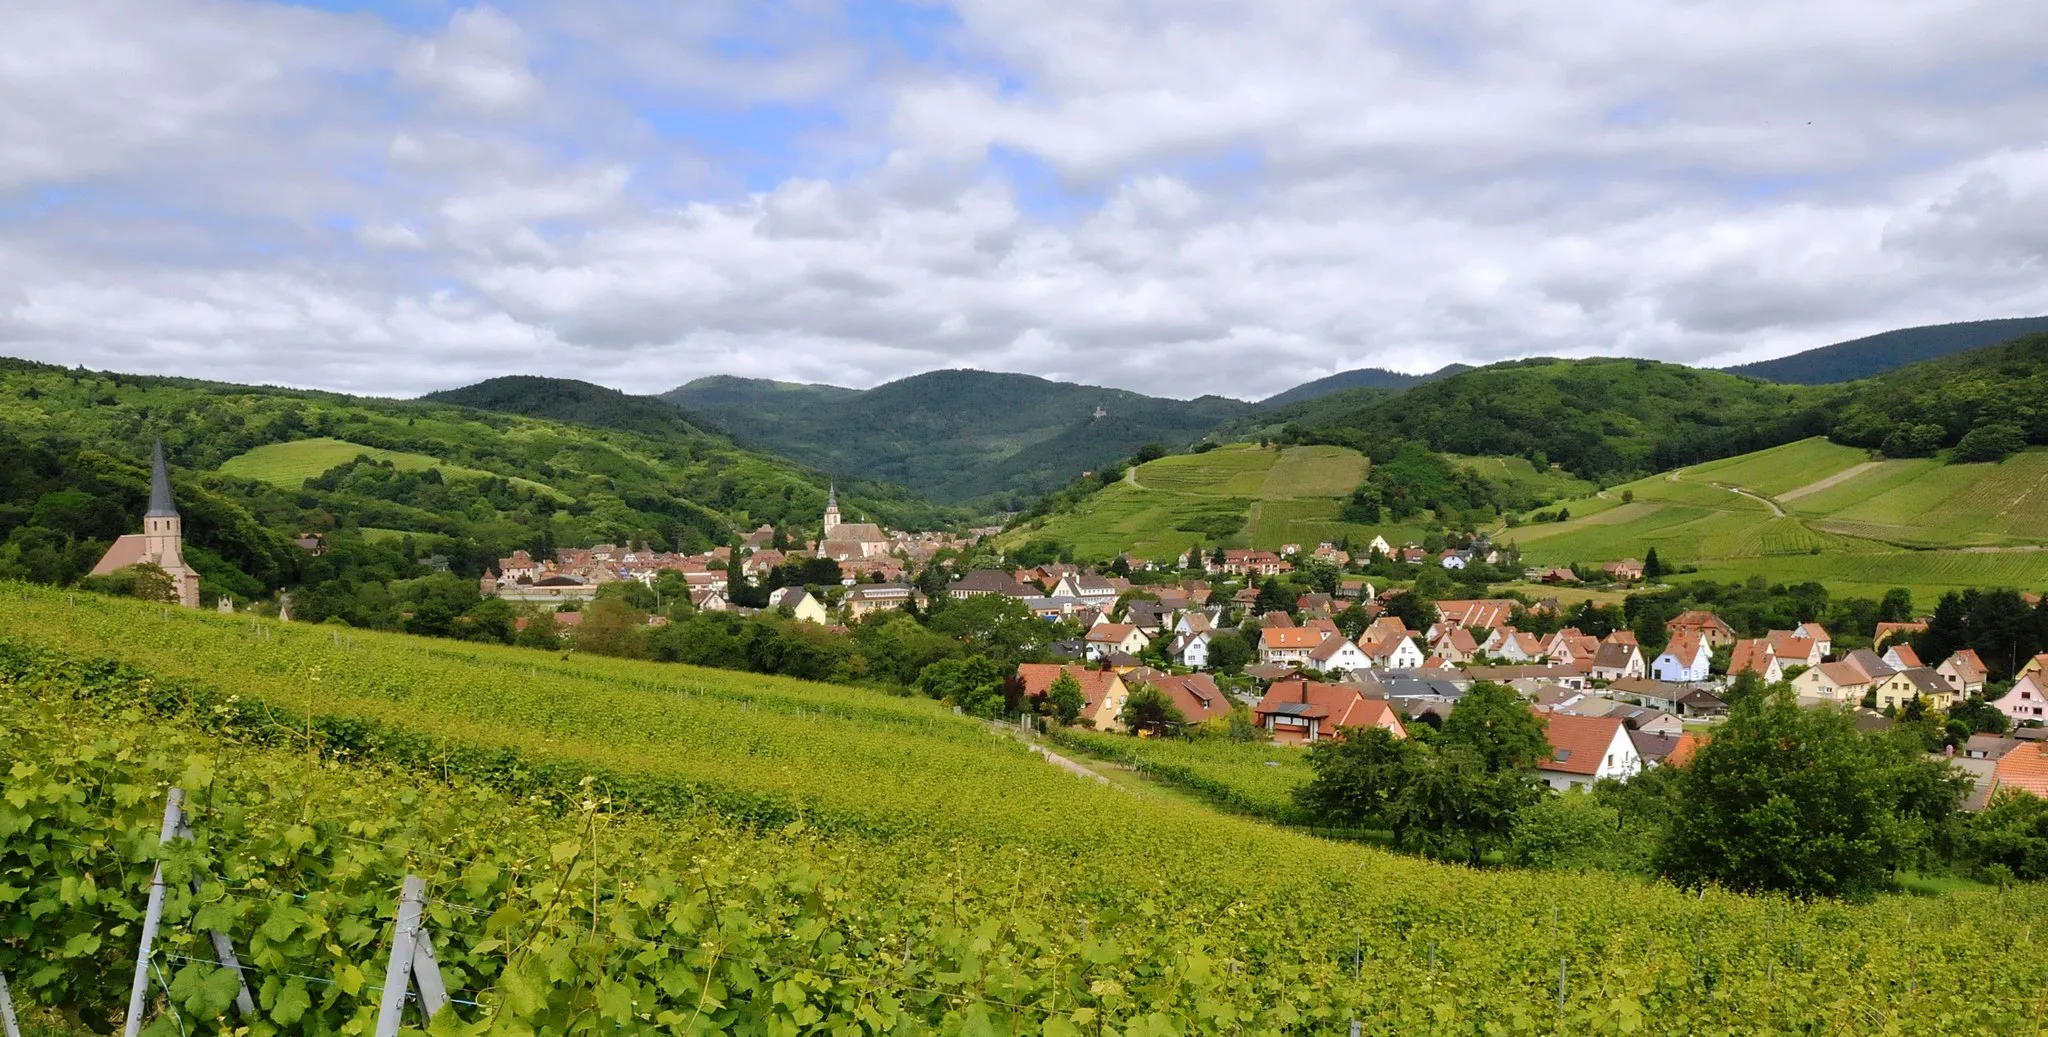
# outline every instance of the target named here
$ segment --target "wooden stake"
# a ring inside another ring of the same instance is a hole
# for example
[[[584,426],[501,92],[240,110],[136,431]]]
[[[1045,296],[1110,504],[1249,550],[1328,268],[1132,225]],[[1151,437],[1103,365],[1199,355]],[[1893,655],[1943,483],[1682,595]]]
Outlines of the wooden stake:
[[[4,1037],[22,1037],[12,1003],[10,993],[4,973],[0,973],[0,1033],[4,1033]]]

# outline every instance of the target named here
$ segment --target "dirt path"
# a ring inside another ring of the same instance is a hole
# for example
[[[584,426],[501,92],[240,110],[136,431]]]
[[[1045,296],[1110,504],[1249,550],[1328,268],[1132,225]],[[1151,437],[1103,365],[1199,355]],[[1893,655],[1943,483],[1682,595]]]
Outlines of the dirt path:
[[[1746,489],[1731,486],[1727,487],[1732,492],[1758,501],[1765,504],[1776,517],[1784,517],[1785,512],[1778,502],[1770,498]]]
[[[1126,469],[1125,481],[1131,486],[1138,489],[1143,489],[1142,485],[1138,482],[1136,474],[1138,466],[1134,465]]]
[[[990,729],[1016,738],[1032,751],[1038,754],[1050,763],[1073,774],[1111,785],[1110,779],[1088,766],[1054,752],[1020,730],[1014,725],[997,721],[987,721]]]
[[[1823,491],[1852,479],[1880,466],[1882,462],[1864,462],[1809,484],[1779,495],[1778,500],[1788,501]]]

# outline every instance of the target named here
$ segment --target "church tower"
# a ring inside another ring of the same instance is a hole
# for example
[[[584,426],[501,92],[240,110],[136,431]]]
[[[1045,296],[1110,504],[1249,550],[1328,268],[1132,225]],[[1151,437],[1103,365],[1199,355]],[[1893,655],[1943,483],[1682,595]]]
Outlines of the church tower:
[[[179,603],[188,607],[199,606],[200,576],[182,557],[182,520],[174,505],[162,442],[158,439],[153,451],[150,496],[141,534],[129,534],[119,537],[92,571],[92,575],[104,575],[145,561],[159,565],[170,577]]]
[[[823,522],[824,536],[820,539],[830,541],[832,532],[841,524],[841,516],[836,499],[836,481],[828,490],[828,502],[824,515]]]

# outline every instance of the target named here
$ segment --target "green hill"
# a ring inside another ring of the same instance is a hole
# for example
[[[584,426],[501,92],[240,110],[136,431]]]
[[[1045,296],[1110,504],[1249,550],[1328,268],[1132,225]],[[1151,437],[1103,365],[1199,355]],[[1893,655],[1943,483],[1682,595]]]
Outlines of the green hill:
[[[504,376],[460,388],[429,393],[420,399],[481,410],[499,411],[574,424],[625,431],[652,438],[701,436],[706,430],[678,408],[655,397],[636,396],[583,381],[532,376]]]
[[[376,1012],[395,892],[408,873],[424,879],[435,956],[458,1000],[433,1029],[521,1032],[1273,1035],[1367,1033],[2031,1032],[2036,1022],[2028,898],[1993,890],[1848,903],[1743,896],[1609,874],[1447,866],[1283,829],[1144,786],[1079,781],[1002,733],[928,700],[664,665],[278,624],[7,585],[0,607],[0,768],[13,775],[0,836],[12,924],[0,954],[16,998],[103,1024],[127,1002],[137,914],[168,787],[189,793],[197,839],[165,868],[178,881],[159,937],[162,1001],[151,1032],[236,1033],[233,974],[218,975],[204,928],[228,932],[263,1003],[262,1032],[361,1031]],[[1191,764],[1225,785],[1248,781],[1221,743]]]
[[[1261,401],[1263,407],[1276,407],[1317,399],[1338,392],[1351,389],[1403,389],[1472,369],[1469,365],[1453,364],[1426,374],[1413,375],[1377,368],[1365,368],[1341,372],[1300,385]]]
[[[1780,386],[1718,372],[1644,360],[1602,358],[1582,360],[1538,359],[1491,365],[1411,388],[1391,398],[1364,390],[1352,390],[1257,416],[1257,422],[1306,441],[1345,445],[1369,453],[1384,453],[1392,442],[1407,440],[1453,454],[1524,456],[1542,465],[1554,463],[1581,477],[1596,479],[1653,472],[1788,442],[1825,431],[1839,389]]]
[[[1186,402],[1020,375],[964,370],[930,372],[862,391],[725,378],[700,379],[661,397],[724,427],[744,442],[829,472],[899,483],[944,502],[992,499],[1014,509],[1037,495],[1059,488],[1083,472],[1107,466],[1153,441],[1176,449],[1196,441],[1226,421],[1251,411],[1252,405],[1212,396]]]
[[[1500,533],[1501,540],[1518,544],[1530,565],[1560,565],[1640,558],[1654,546],[1664,564],[1697,566],[1704,577],[1733,581],[1758,575],[1772,582],[1820,581],[1839,593],[1877,596],[1890,587],[1908,587],[1926,604],[1943,591],[1976,587],[2048,588],[2048,514],[2036,504],[2048,493],[2048,450],[2027,450],[1999,463],[1953,464],[1933,459],[1883,459],[1866,450],[1814,438],[1759,452],[1703,464],[1608,488],[1597,496],[1563,502],[1569,521],[1528,523]]]
[[[1728,373],[1763,379],[1777,383],[1811,385],[1853,381],[1910,365],[2000,343],[2029,334],[2048,331],[2048,316],[1963,322],[1899,329],[1814,349],[1781,358],[1727,368]]]
[[[1268,448],[1239,444],[1199,453],[1165,457],[1132,468],[1123,480],[1075,500],[1069,509],[1024,521],[1003,535],[1004,546],[1049,539],[1071,549],[1078,559],[1105,559],[1126,551],[1140,558],[1164,562],[1194,545],[1277,549],[1290,542],[1310,547],[1322,541],[1364,544],[1377,535],[1396,545],[1425,536],[1426,514],[1372,524],[1350,521],[1344,517],[1346,505],[1369,471],[1368,460],[1353,449],[1323,445]],[[1554,472],[1537,473],[1524,458],[1449,458],[1457,466],[1472,468],[1510,493],[1545,499],[1591,491],[1591,484]]]
[[[0,576],[68,583],[90,568],[112,538],[134,529],[147,496],[146,460],[152,439],[165,440],[195,566],[207,594],[229,593],[244,600],[311,581],[358,589],[425,575],[414,558],[441,553],[458,575],[472,579],[492,560],[520,547],[545,552],[558,545],[640,541],[679,550],[702,550],[766,521],[808,529],[823,511],[826,478],[791,463],[753,453],[690,425],[681,413],[658,401],[626,421],[656,435],[483,411],[428,401],[400,401],[85,371],[0,359]],[[898,488],[859,483],[841,487],[846,505],[892,525],[914,528],[962,516],[938,510]],[[328,534],[331,549],[318,561],[291,545],[301,531]]]

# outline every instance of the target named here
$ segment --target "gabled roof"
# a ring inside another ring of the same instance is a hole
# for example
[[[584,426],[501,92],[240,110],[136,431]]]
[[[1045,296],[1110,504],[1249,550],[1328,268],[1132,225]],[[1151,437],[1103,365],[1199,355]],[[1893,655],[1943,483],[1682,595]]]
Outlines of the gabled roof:
[[[1924,665],[1911,645],[1901,642],[1890,646],[1886,654],[1893,656],[1908,669]]]
[[[1646,760],[1661,763],[1671,755],[1683,739],[1683,734],[1676,736],[1657,735],[1636,729],[1627,729],[1627,735],[1639,755]]]
[[[1998,759],[1994,773],[1997,788],[2014,788],[2041,797],[2048,798],[2048,745],[2030,744],[2012,749]]]
[[[1602,644],[1593,657],[1592,667],[1597,670],[1623,671],[1640,655],[1634,645]]]
[[[1366,698],[1356,685],[1323,683],[1294,678],[1275,682],[1254,709],[1255,714],[1297,716],[1322,720],[1325,731],[1348,726],[1385,726],[1399,737],[1405,737],[1405,731],[1389,704],[1383,700]]]
[[[1689,665],[1696,661],[1703,652],[1707,651],[1704,639],[1694,629],[1682,629],[1668,642],[1663,655],[1668,655],[1684,664]]]
[[[1087,631],[1084,640],[1095,643],[1121,644],[1136,631],[1135,625],[1126,623],[1102,623],[1094,626]]]
[[[1597,775],[1617,734],[1625,730],[1621,721],[1611,717],[1582,716],[1564,713],[1550,713],[1544,731],[1552,749],[1552,758],[1539,764],[1539,769],[1582,775]]]
[[[1767,674],[1774,659],[1768,641],[1761,639],[1741,639],[1734,642],[1728,671],[1731,676],[1745,672],[1754,672],[1761,677]]]
[[[1768,638],[1771,651],[1782,663],[1803,664],[1814,656],[1817,645],[1810,639],[1802,637],[1790,631],[1771,631]]]
[[[1685,629],[1722,631],[1731,637],[1735,632],[1723,619],[1713,612],[1704,610],[1689,610],[1680,614],[1667,622],[1666,628],[1673,631]]]
[[[1261,647],[1271,650],[1312,649],[1321,645],[1324,639],[1319,631],[1304,628],[1282,627],[1267,627],[1261,631]]]
[[[1974,649],[1961,649],[1952,654],[1939,668],[1955,673],[1963,683],[1980,683],[1986,678],[1987,670]]]
[[[1667,766],[1683,766],[1691,761],[1699,748],[1705,741],[1704,737],[1694,732],[1688,731],[1681,733],[1676,744],[1662,762]]]
[[[1875,683],[1861,669],[1847,662],[1825,662],[1818,665],[1815,669],[1830,682],[1841,687],[1857,687]]]
[[[1260,618],[1261,626],[1267,628],[1293,628],[1297,626],[1293,617],[1284,611],[1275,610],[1264,613]]]
[[[1016,597],[1032,596],[1030,592],[1020,584],[1009,574],[993,570],[976,570],[949,584],[949,590],[976,593],[993,593]]]
[[[1878,654],[1869,649],[1858,649],[1847,654],[1841,661],[1856,667],[1872,680],[1881,680],[1889,677],[1898,671],[1884,662]]]
[[[1182,676],[1147,676],[1142,680],[1170,697],[1190,723],[1198,723],[1220,716],[1227,716],[1234,705],[1230,697],[1219,689],[1209,674],[1193,674]]]
[[[1898,676],[1910,682],[1918,695],[1925,697],[1939,697],[1951,694],[1951,690],[1934,669],[1923,667],[1916,667],[1897,672]]]
[[[1602,639],[1602,643],[1613,644],[1623,644],[1639,647],[1639,643],[1633,631],[1625,629],[1618,629],[1611,632],[1606,638]]]
[[[1087,711],[1093,711],[1121,681],[1115,672],[1089,669],[1076,665],[1026,663],[1019,666],[1018,677],[1025,695],[1034,698],[1045,696],[1062,672],[1071,674],[1080,686]]]
[[[1325,638],[1310,654],[1311,659],[1318,662],[1328,662],[1346,649],[1353,647],[1350,642],[1340,636]]]

